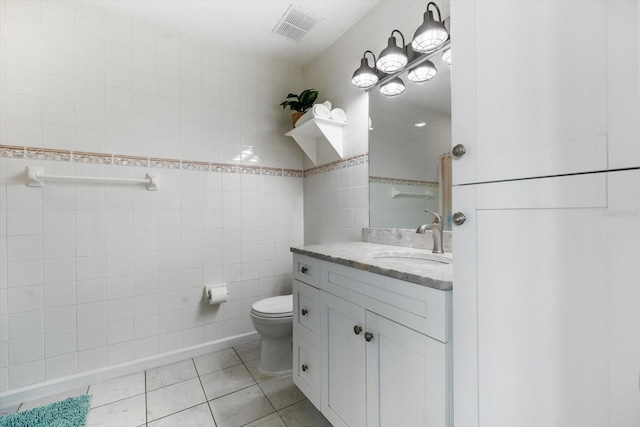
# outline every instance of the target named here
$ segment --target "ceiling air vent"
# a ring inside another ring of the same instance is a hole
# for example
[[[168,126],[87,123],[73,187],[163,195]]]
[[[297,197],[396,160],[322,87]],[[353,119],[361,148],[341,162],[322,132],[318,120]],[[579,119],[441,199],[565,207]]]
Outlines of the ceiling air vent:
[[[301,8],[292,4],[287,10],[272,32],[282,35],[293,40],[300,41],[320,20],[320,19],[309,14],[308,12]]]

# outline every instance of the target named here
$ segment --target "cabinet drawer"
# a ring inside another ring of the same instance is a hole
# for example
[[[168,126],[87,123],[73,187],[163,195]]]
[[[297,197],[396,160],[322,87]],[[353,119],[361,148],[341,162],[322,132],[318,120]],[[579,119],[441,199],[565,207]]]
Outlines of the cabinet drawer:
[[[299,254],[294,254],[293,261],[293,278],[315,287],[319,287],[320,271],[320,260],[318,259]]]
[[[332,263],[324,262],[322,272],[322,290],[358,305],[442,342],[449,342],[451,325],[451,291],[443,291],[356,269]]]
[[[317,345],[319,341],[318,333],[320,312],[319,308],[320,294],[319,290],[303,283],[297,280],[293,280],[293,320],[294,330],[299,334],[304,337],[315,345]]]
[[[293,381],[315,407],[320,411],[320,364],[319,354],[318,348],[301,336],[294,332],[293,337]]]

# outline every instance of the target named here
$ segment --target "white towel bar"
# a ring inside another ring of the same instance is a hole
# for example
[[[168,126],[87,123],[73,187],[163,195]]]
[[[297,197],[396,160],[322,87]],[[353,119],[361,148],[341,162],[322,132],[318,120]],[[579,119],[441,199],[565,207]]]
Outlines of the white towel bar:
[[[160,176],[147,174],[145,179],[125,178],[91,177],[54,175],[46,175],[43,168],[28,167],[27,169],[28,175],[27,186],[34,187],[44,187],[44,181],[64,181],[79,182],[102,183],[134,184],[145,184],[148,191],[158,191],[159,177]]]
[[[391,197],[394,199],[398,197],[423,197],[427,199],[431,199],[433,197],[433,193],[427,191],[420,193],[405,192],[401,192],[394,188],[393,188],[391,192]]]

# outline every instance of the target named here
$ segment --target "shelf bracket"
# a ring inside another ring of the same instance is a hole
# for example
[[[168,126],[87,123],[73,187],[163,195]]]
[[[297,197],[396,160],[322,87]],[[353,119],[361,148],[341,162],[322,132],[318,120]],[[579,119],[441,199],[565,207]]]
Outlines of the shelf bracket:
[[[315,164],[317,164],[317,146],[319,141],[326,140],[335,153],[342,159],[343,157],[343,128],[347,123],[321,118],[313,118],[288,132],[285,135],[293,138],[302,149],[307,157]]]

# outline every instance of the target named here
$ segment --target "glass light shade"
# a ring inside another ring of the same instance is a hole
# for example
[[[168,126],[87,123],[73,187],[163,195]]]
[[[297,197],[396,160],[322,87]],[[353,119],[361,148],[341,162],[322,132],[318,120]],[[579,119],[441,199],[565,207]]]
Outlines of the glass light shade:
[[[416,31],[412,43],[412,49],[417,52],[424,53],[430,52],[436,49],[444,43],[449,37],[448,33],[443,23],[435,20],[431,11],[427,10],[424,15],[424,22]]]
[[[403,49],[397,46],[396,39],[393,35],[388,40],[388,46],[380,54],[376,64],[378,70],[388,74],[401,70],[408,63],[408,58]]]
[[[399,95],[404,92],[405,86],[403,82],[400,78],[397,77],[380,87],[380,92],[386,96],[391,97]]]
[[[442,53],[441,58],[443,62],[447,65],[451,65],[451,48],[446,48]]]
[[[366,58],[361,58],[361,65],[354,73],[352,79],[352,84],[357,87],[361,89],[367,89],[373,86],[377,83],[378,79],[375,69],[369,66]]]
[[[433,63],[427,60],[422,64],[417,67],[410,70],[408,74],[409,80],[415,83],[420,83],[428,81],[432,79],[437,74],[437,70]]]

